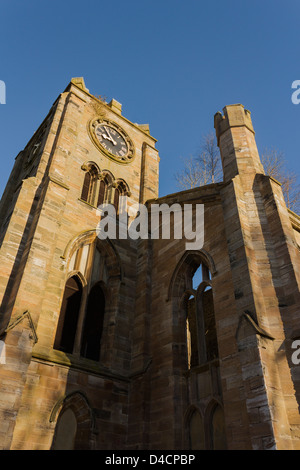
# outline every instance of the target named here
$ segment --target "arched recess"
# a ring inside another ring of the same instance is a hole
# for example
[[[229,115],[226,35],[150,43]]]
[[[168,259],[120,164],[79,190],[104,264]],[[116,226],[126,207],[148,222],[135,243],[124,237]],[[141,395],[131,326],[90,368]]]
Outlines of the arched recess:
[[[113,190],[115,179],[114,175],[108,170],[104,170],[100,173],[99,180],[100,180],[99,193],[97,205],[98,206],[104,203],[113,203]]]
[[[131,195],[128,184],[123,179],[119,178],[114,183],[114,199],[113,203],[117,214],[125,209],[120,204],[120,198],[125,196],[129,197]]]
[[[80,199],[90,204],[91,205],[95,205],[98,196],[99,186],[98,182],[100,173],[100,169],[96,163],[90,161],[83,164],[81,168],[85,171],[83,182],[82,186]]]
[[[184,417],[184,440],[186,449],[195,450],[227,450],[226,435],[226,430],[223,407],[221,403],[216,399],[212,399],[205,407],[199,407],[195,405],[190,405],[187,410]]]
[[[73,391],[60,399],[53,408],[49,419],[50,423],[55,423],[55,429],[52,443],[51,450],[93,450],[97,431],[96,428],[96,422],[92,408],[85,394],[81,391]]]
[[[123,272],[122,266],[119,254],[112,241],[108,239],[104,240],[99,240],[97,237],[97,233],[96,229],[90,229],[79,232],[75,235],[68,243],[65,248],[63,255],[61,257],[66,268],[66,272],[70,272],[70,261],[76,252],[79,248],[88,245],[97,245],[109,262],[108,264],[111,272],[111,276],[118,277],[122,282]]]
[[[199,408],[193,405],[187,410],[184,420],[185,438],[185,448],[192,450],[205,450],[206,446],[204,420],[203,414]]]
[[[174,295],[179,296],[181,296],[183,292],[180,294],[180,283],[184,277],[185,282],[186,280],[187,270],[189,275],[190,273],[194,274],[201,263],[204,263],[208,268],[213,277],[216,273],[216,268],[213,259],[209,253],[202,249],[203,250],[190,250],[185,252],[178,263],[172,275],[168,291],[168,300],[170,300]],[[187,289],[192,289],[193,287],[190,283],[187,287]]]
[[[98,174],[102,173],[101,172],[100,168],[96,162],[92,161],[87,161],[83,163],[81,167],[82,170],[87,171],[89,170],[91,166],[95,167],[97,171]]]
[[[85,173],[83,178],[81,191],[80,200],[85,202],[95,207],[105,203],[113,204],[118,211],[118,209],[120,196],[130,196],[131,194],[128,185],[124,179],[120,178],[116,180],[112,172],[105,169],[101,171],[96,163],[89,161],[83,164],[81,168]]]
[[[197,321],[195,311],[195,299],[196,291],[188,289],[188,290],[184,292],[179,304],[180,308],[186,312],[186,335],[187,347],[188,367],[189,369],[193,367],[198,365],[199,361],[199,347],[198,342]]]
[[[101,171],[100,176],[102,178],[108,178],[109,181],[113,182],[115,181],[115,177],[111,171],[107,169],[105,169]]]
[[[199,347],[200,358],[200,362],[205,362],[217,359],[219,354],[218,347],[215,316],[213,296],[212,283],[210,280],[204,280],[199,285],[196,292],[196,310],[198,318],[198,333],[199,337],[204,339]]]
[[[109,361],[109,356],[113,354],[113,347],[116,319],[119,307],[119,292],[122,280],[122,265],[116,248],[111,240],[99,240],[96,234],[96,230],[89,230],[80,233],[70,241],[65,250],[63,257],[66,270],[66,291],[68,287],[68,279],[76,273],[78,278],[84,279],[81,297],[73,309],[71,317],[76,325],[72,331],[72,338],[66,335],[69,342],[67,348],[63,348],[60,342],[61,332],[61,327],[64,323],[64,309],[62,304],[58,320],[53,348],[64,352],[95,361],[99,361],[103,364]],[[68,332],[68,322],[64,331]]]
[[[208,449],[213,450],[226,450],[227,448],[225,419],[223,405],[213,398],[206,408],[205,413],[205,431],[207,438],[207,445]]]
[[[105,312],[106,297],[100,282],[96,282],[90,290],[88,298],[81,340],[81,356],[90,359],[98,361],[100,357],[100,348],[103,331],[103,327]]]
[[[168,295],[172,305],[174,324],[178,326],[177,336],[182,343],[186,342],[186,358],[181,357],[182,367],[191,368],[205,363],[218,357],[217,340],[216,332],[212,289],[213,277],[216,273],[215,265],[211,256],[204,250],[198,251],[187,251],[182,257],[176,267],[171,278]],[[197,277],[198,287],[195,286],[194,278]]]
[[[79,316],[83,290],[82,284],[78,275],[73,275],[67,278],[65,286],[59,317],[56,333],[54,344],[54,349],[62,351],[66,353],[72,353],[73,351]]]

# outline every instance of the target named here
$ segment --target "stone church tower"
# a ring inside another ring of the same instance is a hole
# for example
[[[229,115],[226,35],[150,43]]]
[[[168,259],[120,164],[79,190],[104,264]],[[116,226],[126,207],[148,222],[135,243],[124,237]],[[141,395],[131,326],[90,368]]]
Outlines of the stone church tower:
[[[152,449],[300,449],[300,366],[293,358],[293,346],[299,337],[300,217],[286,209],[280,184],[264,174],[256,146],[250,113],[241,105],[228,106],[215,115],[214,123],[222,160],[224,177],[222,182],[158,198],[158,178],[159,156],[148,126],[131,123],[122,114],[121,105],[113,99],[108,105],[90,94],[82,78],[75,78],[57,99],[43,122],[16,160],[0,204],[0,250],[1,264],[0,287],[0,449],[111,449],[115,450]],[[144,203],[149,213],[154,204],[204,205],[204,246],[198,250],[187,250],[184,238],[171,239],[101,239],[97,235],[100,203],[111,203],[118,213],[125,195],[129,208]]]

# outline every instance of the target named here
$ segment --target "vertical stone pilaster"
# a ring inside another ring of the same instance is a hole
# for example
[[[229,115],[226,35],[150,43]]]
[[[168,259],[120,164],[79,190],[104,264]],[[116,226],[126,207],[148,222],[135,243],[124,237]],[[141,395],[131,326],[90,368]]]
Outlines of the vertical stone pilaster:
[[[157,150],[153,147],[148,144],[144,143],[142,150],[141,180],[140,204],[144,204],[147,200],[159,197],[158,196],[158,174],[159,158]]]

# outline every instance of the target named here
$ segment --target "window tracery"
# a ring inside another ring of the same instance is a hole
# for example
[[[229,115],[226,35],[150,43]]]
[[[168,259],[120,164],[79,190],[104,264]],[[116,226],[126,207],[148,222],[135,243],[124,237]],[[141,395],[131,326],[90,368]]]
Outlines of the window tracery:
[[[218,350],[216,330],[212,289],[211,280],[211,274],[207,265],[202,262],[194,271],[190,271],[190,277],[189,282],[192,286],[192,290],[186,290],[184,294],[184,301],[186,312],[187,334],[188,367],[191,368],[210,361],[218,357]]]
[[[94,232],[92,239],[89,232],[85,241],[84,237],[77,245],[69,256],[69,261],[67,265],[67,278],[58,318],[56,333],[53,348],[69,354],[96,361],[100,361],[103,333],[105,326],[105,317],[108,310],[112,315],[117,307],[116,301],[117,296],[112,296],[111,291],[117,292],[120,281],[115,273],[121,273],[118,260],[109,242],[99,241]]]
[[[185,328],[186,353],[186,364],[188,369],[207,363],[218,358],[218,348],[214,309],[212,275],[216,272],[213,260],[209,254],[203,250],[190,250],[185,253],[177,265],[170,282],[169,291],[169,299],[172,300],[173,308],[173,315],[178,318],[178,322],[181,326],[181,332]]]

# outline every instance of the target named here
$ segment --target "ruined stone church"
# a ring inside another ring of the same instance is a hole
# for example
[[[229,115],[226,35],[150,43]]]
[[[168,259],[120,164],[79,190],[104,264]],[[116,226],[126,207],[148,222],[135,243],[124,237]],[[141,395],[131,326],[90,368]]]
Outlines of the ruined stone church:
[[[258,154],[250,112],[240,104],[227,106],[213,118],[223,169],[223,181],[158,198],[159,155],[148,125],[132,123],[122,115],[122,106],[116,100],[106,103],[89,93],[82,78],[74,78],[58,97],[47,115],[24,149],[17,156],[0,204],[0,448],[7,450],[89,449],[94,450],[227,450],[300,449],[300,365],[293,358],[293,347],[300,338],[300,217],[286,208],[280,183],[265,174]],[[101,239],[97,234],[98,204],[109,203],[118,211],[121,196],[127,196],[128,205],[143,204],[150,210],[152,204],[204,205],[204,245],[199,249],[186,250],[186,240],[173,237],[150,239]]]

